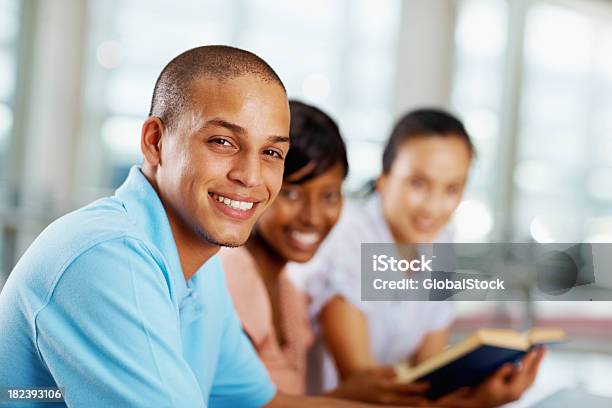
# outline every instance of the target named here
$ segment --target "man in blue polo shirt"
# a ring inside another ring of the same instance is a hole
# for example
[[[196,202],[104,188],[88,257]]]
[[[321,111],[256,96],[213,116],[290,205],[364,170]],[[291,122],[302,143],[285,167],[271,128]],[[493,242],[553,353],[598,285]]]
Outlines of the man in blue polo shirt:
[[[283,159],[289,147],[289,114],[285,90],[279,78],[263,60],[248,52],[228,47],[200,47],[181,54],[166,66],[156,84],[149,118],[142,125],[141,144],[144,160],[141,167],[135,167],[113,197],[104,198],[55,221],[33,243],[12,272],[0,296],[0,388],[64,387],[66,405],[78,407],[145,407],[261,406],[271,401],[276,391],[245,336],[235,315],[215,253],[221,245],[240,245],[246,240],[256,219],[276,196],[282,183]]]
[[[308,400],[279,396],[241,328],[226,288],[220,265],[215,255],[220,247],[244,244],[256,220],[276,196],[282,183],[284,159],[289,147],[289,112],[285,89],[280,79],[262,59],[246,51],[224,46],[197,47],[178,56],[164,68],[155,86],[150,115],[143,125],[141,135],[142,165],[133,167],[127,179],[112,197],[104,198],[54,221],[33,243],[12,272],[0,296],[0,389],[63,387],[67,407],[240,407],[300,405]],[[31,405],[22,399],[19,407]]]

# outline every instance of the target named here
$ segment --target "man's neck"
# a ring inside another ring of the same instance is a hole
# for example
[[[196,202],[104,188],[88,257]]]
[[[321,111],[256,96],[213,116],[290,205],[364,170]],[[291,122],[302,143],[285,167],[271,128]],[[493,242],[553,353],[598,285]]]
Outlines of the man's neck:
[[[143,163],[142,171],[162,202],[164,208],[170,225],[177,251],[182,271],[187,282],[198,270],[203,264],[219,251],[220,247],[207,241],[190,228],[183,222],[166,206],[158,188],[152,169]]]
[[[206,241],[191,230],[186,231],[170,219],[170,224],[173,234],[183,274],[187,281],[196,273],[203,264],[219,251],[220,247]]]

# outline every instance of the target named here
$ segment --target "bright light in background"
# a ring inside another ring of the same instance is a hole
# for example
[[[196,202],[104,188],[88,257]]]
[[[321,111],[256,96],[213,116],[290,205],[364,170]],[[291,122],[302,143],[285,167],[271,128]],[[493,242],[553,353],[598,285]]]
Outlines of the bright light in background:
[[[343,186],[350,191],[356,191],[360,190],[364,187],[365,183],[377,177],[381,170],[381,160],[383,147],[380,143],[361,141],[354,141],[347,145],[347,155],[351,167],[349,172],[349,176]],[[368,166],[355,166],[359,163],[368,163]]]
[[[147,115],[150,103],[153,86],[155,79],[147,75],[126,74],[125,70],[118,69],[109,78],[105,88],[106,93],[104,98],[109,116],[130,116],[143,117]]]
[[[606,217],[600,217],[592,218],[587,221],[585,225],[586,235],[586,242],[601,243],[608,243],[612,242],[612,216]]]
[[[363,134],[366,141],[386,141],[388,138],[393,119],[390,113],[381,109],[373,109],[365,114],[362,110],[348,110],[344,115],[339,118],[342,125],[341,130],[344,137],[348,135]],[[376,161],[377,163],[381,160],[377,157]]]
[[[361,0],[331,2],[324,0],[298,3],[269,0],[228,0],[222,2],[191,0],[177,2],[169,9],[165,2],[151,1],[143,9],[141,0],[127,0],[119,2],[92,1],[88,31],[92,62],[87,64],[86,81],[94,86],[87,86],[85,100],[88,106],[83,133],[102,134],[99,125],[111,117],[145,117],[154,82],[163,66],[180,51],[204,44],[227,44],[252,51],[265,59],[282,78],[289,95],[320,107],[338,121],[348,146],[356,139],[381,141],[388,135],[389,117],[395,96],[394,88],[396,55],[401,17],[401,0],[386,0],[383,5],[378,0]],[[352,164],[349,176],[357,185],[374,176],[369,161]],[[108,155],[116,147],[104,148],[104,158],[98,162],[122,170],[131,163]],[[342,121],[349,112],[355,112],[359,125]],[[91,170],[91,178],[98,178],[100,170]],[[155,30],[161,26],[171,26],[172,30]],[[363,175],[360,181],[355,179],[357,174]],[[112,135],[103,140],[115,140]]]
[[[535,216],[530,224],[530,233],[534,240],[540,243],[551,243],[554,241],[549,227],[545,223],[541,216]]]
[[[499,121],[497,115],[494,111],[487,109],[478,109],[468,112],[465,116],[464,114],[466,128],[470,134],[475,139],[481,139],[488,140],[493,138],[498,134],[499,128]]]
[[[102,127],[102,137],[105,144],[108,148],[112,156],[126,159],[127,163],[135,159],[140,156],[140,145],[141,121],[137,119],[129,117],[112,117],[105,121]]]
[[[460,206],[454,219],[457,230],[455,233],[458,241],[476,242],[489,240],[494,227],[501,231],[508,227],[503,225],[495,225],[492,214],[496,204],[494,199],[498,185],[503,182],[498,168],[500,113],[505,67],[505,53],[508,31],[508,2],[504,0],[462,0],[458,2],[453,59],[453,78],[451,104],[453,110],[462,118],[475,146],[476,154],[469,180],[466,197],[473,198]]]
[[[612,168],[606,167],[608,168],[599,168],[594,170],[589,176],[586,184],[587,190],[590,196],[598,200],[612,202]]]
[[[0,151],[5,150],[8,139],[9,133],[12,127],[13,117],[12,110],[7,105],[0,103]]]
[[[612,80],[612,28],[608,28],[601,37],[601,41],[600,46],[598,50],[597,57],[597,65],[599,69],[599,72],[602,76],[607,77],[608,80]]]
[[[391,38],[398,28],[393,25],[399,22],[397,17],[400,13],[399,11],[401,7],[400,2],[394,1],[386,1],[383,8],[379,0],[365,0],[367,1],[354,2],[351,5],[357,18],[361,21],[363,25],[359,27],[362,33],[369,37],[379,37],[389,39],[393,39]],[[329,1],[324,4],[328,7]]]
[[[514,174],[514,181],[518,188],[526,192],[536,194],[557,194],[562,186],[563,180],[558,168],[554,164],[543,161],[533,160],[521,160],[516,166]]]
[[[318,102],[321,102],[325,100],[329,97],[331,91],[331,87],[329,79],[326,76],[316,73],[306,76],[302,83],[302,92],[305,97],[310,100]]]
[[[122,63],[123,57],[121,47],[119,43],[111,40],[103,41],[97,48],[96,53],[97,60],[99,64],[103,67],[107,69],[112,69],[116,68]]]
[[[612,134],[612,116],[611,118],[608,109],[603,109],[598,111],[593,114],[593,119],[591,125],[594,132],[604,135]],[[612,150],[607,154],[612,156]],[[610,69],[612,72],[612,65]]]
[[[504,13],[499,10],[506,6],[503,1],[479,0],[462,1],[462,17],[459,21],[456,33],[457,37],[456,42],[465,52],[486,57],[494,57],[503,52],[506,44],[506,21],[504,18]]]
[[[531,7],[527,17],[525,53],[527,60],[534,64],[538,65],[554,72],[569,73],[586,73],[590,68],[593,58],[594,31],[590,20],[585,16],[562,7],[545,4],[539,4]]]
[[[465,200],[460,204],[455,213],[454,218],[454,224],[456,231],[456,238],[457,242],[473,242],[484,241],[491,230],[493,226],[493,219],[490,211],[484,203],[478,200]]]
[[[16,76],[15,67],[16,65],[14,55],[8,50],[2,48],[2,39],[0,36],[0,101],[6,101],[11,99],[15,90],[15,84]]]

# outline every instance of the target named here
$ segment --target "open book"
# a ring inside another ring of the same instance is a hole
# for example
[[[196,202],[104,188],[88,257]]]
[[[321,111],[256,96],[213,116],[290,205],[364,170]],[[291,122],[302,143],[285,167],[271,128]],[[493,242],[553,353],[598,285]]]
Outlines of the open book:
[[[427,393],[427,397],[434,400],[461,387],[468,386],[475,386],[507,362],[517,362],[531,349],[539,345],[560,343],[565,340],[566,335],[563,330],[554,328],[534,328],[522,333],[509,329],[480,329],[465,339],[423,362],[415,367],[409,367],[406,363],[395,366],[398,382],[404,382],[425,381],[430,383],[430,388]]]

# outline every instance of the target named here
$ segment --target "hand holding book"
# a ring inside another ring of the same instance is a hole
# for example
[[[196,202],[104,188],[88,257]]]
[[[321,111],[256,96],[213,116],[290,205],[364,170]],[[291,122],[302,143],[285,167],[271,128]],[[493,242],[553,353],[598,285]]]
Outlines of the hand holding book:
[[[415,367],[397,366],[396,370],[398,382],[410,383],[416,381],[424,381],[430,383],[431,387],[426,393],[429,400],[436,400],[463,387],[476,387],[505,364],[519,362],[532,350],[547,344],[559,343],[565,339],[565,334],[562,330],[553,328],[535,328],[522,333],[507,329],[480,329],[465,339],[423,362]]]
[[[528,352],[518,365],[513,363],[506,363],[477,386],[461,388],[431,403],[432,406],[455,408],[482,408],[497,407],[518,400],[521,396],[534,382],[541,362],[546,352],[545,347],[537,347]]]
[[[397,382],[408,383],[418,381],[430,383],[430,387],[425,393],[432,406],[447,407],[493,407],[517,399],[533,383],[545,351],[543,346],[563,342],[566,336],[565,331],[555,328],[534,328],[522,333],[507,329],[480,329],[458,343],[414,367],[403,365],[396,366]]]

